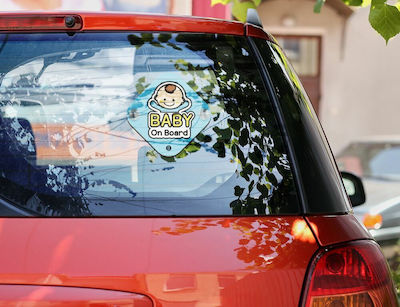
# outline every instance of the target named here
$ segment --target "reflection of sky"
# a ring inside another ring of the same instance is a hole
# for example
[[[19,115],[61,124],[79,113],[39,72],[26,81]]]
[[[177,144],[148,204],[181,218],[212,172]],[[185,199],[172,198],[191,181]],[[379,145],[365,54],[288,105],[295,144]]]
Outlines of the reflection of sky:
[[[106,10],[119,11],[132,11],[139,12],[160,13],[167,13],[167,0],[145,0],[147,1],[139,0],[115,0],[113,1],[105,1],[105,6]]]
[[[212,142],[203,145],[200,150],[172,163],[166,162],[156,155],[155,161],[150,160],[148,154],[151,148],[131,127],[126,120],[127,109],[137,97],[139,84],[151,92],[158,83],[151,85],[160,74],[172,79],[186,85],[186,92],[192,91],[189,84],[192,80],[196,87],[215,85],[213,90],[203,90],[209,95],[220,96],[217,79],[211,67],[213,63],[203,52],[194,52],[172,39],[182,50],[175,49],[170,46],[162,48],[147,44],[135,51],[126,38],[126,34],[115,34],[110,41],[101,41],[95,33],[92,41],[87,43],[84,35],[74,37],[75,42],[68,42],[72,51],[67,53],[46,68],[40,78],[36,76],[46,62],[41,58],[24,64],[6,74],[4,86],[10,95],[27,96],[36,103],[7,105],[7,116],[24,118],[32,125],[37,149],[37,165],[41,167],[49,165],[49,171],[56,179],[48,186],[68,186],[66,170],[81,179],[85,179],[90,186],[84,188],[85,196],[101,198],[101,202],[114,202],[116,197],[129,198],[130,205],[142,209],[147,204],[143,202],[144,197],[157,214],[163,206],[162,199],[168,197],[182,199],[180,203],[174,200],[175,210],[170,212],[191,213],[195,206],[195,214],[209,212],[220,214],[231,214],[229,203],[236,198],[232,192],[235,185],[244,186],[249,185],[239,174],[239,163],[229,152],[224,159],[219,158],[212,146],[218,136],[213,128],[227,128],[226,119],[228,115],[211,103],[220,118],[201,131],[212,136]],[[50,40],[38,40],[46,50],[44,58],[52,60],[61,46],[54,44],[52,35]],[[8,59],[23,57],[23,54],[13,55],[13,51],[18,49],[18,41],[11,40],[5,46]],[[190,70],[185,61],[205,69],[197,74]],[[179,64],[187,74],[177,79],[181,72],[176,72],[175,64]],[[279,183],[282,177],[274,167],[271,171]],[[249,196],[256,198],[261,194],[254,188]],[[246,154],[251,149],[248,144],[241,149]],[[249,179],[257,183],[259,178],[254,174]],[[239,74],[234,74],[234,80],[239,81]],[[88,53],[79,50],[89,47]],[[271,139],[267,146],[274,147]],[[110,214],[115,212],[115,203]],[[260,132],[253,135],[261,137]],[[106,212],[104,204],[102,213]],[[196,203],[196,198],[202,198]]]

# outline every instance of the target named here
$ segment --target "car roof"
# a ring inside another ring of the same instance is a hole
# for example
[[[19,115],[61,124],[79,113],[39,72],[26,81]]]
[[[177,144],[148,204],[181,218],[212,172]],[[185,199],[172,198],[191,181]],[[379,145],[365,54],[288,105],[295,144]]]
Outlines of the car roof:
[[[131,30],[136,31],[154,31],[185,32],[212,33],[232,35],[246,35],[266,39],[276,43],[272,36],[259,27],[251,24],[244,24],[240,22],[220,19],[190,16],[181,16],[154,14],[141,14],[121,12],[94,12],[72,11],[44,12],[34,12],[24,11],[22,12],[0,12],[0,21],[2,17],[37,17],[66,16],[77,15],[81,17],[82,21],[82,28],[77,31],[100,31],[104,30],[109,31],[127,31]],[[11,30],[0,30],[0,33],[9,31]],[[36,30],[32,27],[31,31]]]

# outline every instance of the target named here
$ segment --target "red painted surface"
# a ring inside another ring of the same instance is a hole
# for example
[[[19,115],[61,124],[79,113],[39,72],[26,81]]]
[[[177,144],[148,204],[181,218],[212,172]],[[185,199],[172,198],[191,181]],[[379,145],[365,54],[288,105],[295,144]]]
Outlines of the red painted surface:
[[[66,14],[43,15],[39,14],[27,16],[11,14],[7,15],[3,13],[0,17],[0,31],[4,30],[6,31],[11,29],[14,30],[32,31],[47,30],[50,28],[53,30],[63,30],[68,29],[77,30],[81,29],[82,23],[81,18],[77,15],[72,15],[68,14],[67,16],[71,18],[75,21],[73,25],[68,28],[65,24],[65,20]]]
[[[192,16],[211,17],[225,19],[231,19],[230,6],[228,5],[216,4],[218,5],[211,6],[211,0],[192,0]]]
[[[66,287],[38,286],[19,285],[0,285],[0,306],[25,306],[68,307],[72,306],[76,307],[99,306],[103,307],[122,306],[153,307],[152,300],[147,297],[142,295],[124,292],[93,289]]]
[[[318,246],[304,220],[298,217],[235,218],[89,218],[85,219],[7,218],[0,219],[0,246],[3,251],[0,255],[0,284],[17,284],[83,287],[125,291],[148,295],[153,298],[156,305],[171,306],[193,302],[209,306],[258,306],[263,302],[269,302],[267,306],[297,306],[307,266]]]
[[[360,239],[370,239],[372,238],[370,234],[356,219],[353,215],[349,214],[348,215],[326,216],[310,216],[305,218],[311,223],[314,224],[318,231],[318,235],[317,235],[320,246],[325,246],[342,242]]]
[[[101,30],[122,31],[150,31],[189,32],[212,33],[239,35],[244,35],[275,41],[273,37],[262,29],[258,27],[238,22],[195,17],[164,16],[160,15],[125,14],[113,13],[71,13],[73,12],[63,13],[46,12],[44,13],[19,13],[12,12],[0,14],[0,32],[17,31],[16,27],[9,28],[1,27],[1,25],[9,23],[9,19],[13,17],[19,17],[21,25],[25,25],[29,31],[58,31],[62,30],[75,31]],[[77,15],[81,17],[83,22],[83,26],[79,25],[78,30],[72,30],[62,26],[59,22],[55,23],[53,18],[58,17]],[[38,22],[38,16],[47,17]],[[48,28],[44,25],[48,21]],[[31,22],[32,28],[28,27]],[[26,17],[25,21],[23,17]]]
[[[82,17],[83,22],[83,26],[81,30],[112,30],[127,31],[131,30],[140,31],[156,31],[190,32],[213,33],[240,35],[244,35],[244,25],[239,22],[218,20],[196,17],[185,17],[173,16],[151,15],[116,13],[104,13],[100,12],[96,13],[75,13],[70,12],[66,13],[58,12],[47,12],[45,13],[1,13],[0,17],[14,16],[61,15],[67,15],[76,14]],[[42,27],[40,30],[45,31]],[[50,28],[48,30],[55,30]]]
[[[6,218],[0,219],[0,284],[50,286],[67,286],[125,291],[147,295],[152,298],[156,306],[174,306],[194,304],[213,306],[258,306],[266,304],[270,306],[298,306],[305,274],[311,258],[318,248],[313,232],[322,246],[357,239],[370,238],[368,232],[350,215],[337,216],[317,216],[304,218],[298,217],[187,218],[90,218],[82,219]],[[153,31],[196,32],[244,35],[244,25],[240,23],[198,18],[119,14],[82,13],[83,30]],[[262,30],[252,26],[247,26],[247,34],[256,37],[268,38]]]
[[[269,33],[265,32],[262,28],[248,24],[246,24],[245,27],[245,35],[248,36],[259,38],[271,41],[277,43],[275,39]]]

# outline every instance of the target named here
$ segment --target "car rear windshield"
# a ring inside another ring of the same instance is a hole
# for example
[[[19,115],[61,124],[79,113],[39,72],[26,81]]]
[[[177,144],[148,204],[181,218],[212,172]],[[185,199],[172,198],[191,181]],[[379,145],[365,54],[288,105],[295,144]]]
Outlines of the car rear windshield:
[[[0,215],[69,216],[181,216],[293,214],[300,212],[290,165],[276,119],[246,38],[226,35],[157,33],[115,33],[90,33],[4,34],[0,35]]]

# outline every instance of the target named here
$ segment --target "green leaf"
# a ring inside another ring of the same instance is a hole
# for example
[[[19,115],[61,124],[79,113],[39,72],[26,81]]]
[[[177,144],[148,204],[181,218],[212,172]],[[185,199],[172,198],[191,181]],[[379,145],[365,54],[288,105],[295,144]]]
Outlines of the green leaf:
[[[201,142],[207,143],[212,141],[212,139],[210,135],[205,135],[201,133],[200,133],[195,137]]]
[[[217,151],[218,155],[218,157],[223,158],[224,158],[226,153],[225,151],[225,147],[224,143],[220,142],[217,141],[212,147],[213,149]]]
[[[255,181],[253,179],[249,185],[248,190],[250,194],[252,190],[253,190]]]
[[[242,171],[240,173],[241,176],[248,181],[249,181],[250,177],[252,174],[253,170],[253,166],[249,163],[247,163],[244,167]]]
[[[154,163],[157,157],[157,155],[154,150],[151,150],[146,153],[146,157],[148,158],[151,163]]]
[[[249,140],[249,132],[247,128],[243,128],[241,131],[241,133],[239,139],[239,144],[242,146],[246,146],[248,144]]]
[[[134,47],[139,48],[144,44],[144,40],[140,37],[136,35],[130,34],[129,36],[128,34],[128,39],[131,45],[136,46]]]
[[[363,0],[363,2],[361,6],[364,7],[370,6],[371,4],[371,0]]]
[[[242,122],[240,120],[228,119],[228,123],[231,128],[235,130],[240,130],[242,126]]]
[[[232,155],[235,157],[237,156],[237,145],[233,144],[231,148]]]
[[[242,188],[239,186],[235,186],[234,189],[235,190],[234,195],[239,197],[243,194],[244,188]]]
[[[191,153],[198,151],[201,147],[202,146],[198,143],[193,143],[189,144],[185,149],[186,149],[186,152]]]
[[[276,187],[278,184],[278,182],[274,174],[272,173],[268,173],[267,171],[266,176],[267,178],[270,183]]]
[[[363,5],[363,0],[342,0],[346,5],[351,6],[359,6]]]
[[[150,42],[151,45],[155,47],[163,48],[165,47],[158,42],[156,41],[153,42]]]
[[[176,50],[180,50],[181,52],[182,48],[179,47],[175,44],[171,43],[168,43],[166,44]]]
[[[222,129],[218,127],[214,127],[213,130],[214,131],[216,132],[220,139],[226,143],[228,143],[230,141],[232,134],[232,130],[229,128]]]
[[[255,147],[253,152],[250,152],[249,155],[250,159],[256,164],[262,164],[263,160],[263,156],[261,152],[258,148],[259,147]]]
[[[250,1],[246,1],[242,2],[242,0],[234,0],[232,8],[232,15],[238,20],[245,23],[247,15],[247,10],[250,8],[256,8],[256,6],[254,2]]]
[[[139,95],[145,90],[145,88],[142,84],[138,83],[137,85],[136,83],[136,90]]]
[[[257,190],[261,193],[264,198],[266,198],[268,196],[269,192],[269,190],[267,186],[263,184],[257,183]]]
[[[214,88],[215,87],[213,83],[212,85],[211,82],[209,85],[202,87],[201,91],[205,93],[211,92]]]
[[[241,200],[237,199],[238,200],[235,200],[230,203],[230,208],[231,206],[232,210],[233,215],[239,215],[241,214],[241,210],[242,204]]]
[[[195,91],[199,88],[198,87],[193,80],[190,80],[190,81],[186,83]]]
[[[176,162],[175,158],[173,157],[160,156],[164,161],[169,162]]]
[[[237,151],[239,160],[242,165],[245,165],[247,160],[244,156],[243,152],[242,151],[239,147],[237,147]]]
[[[211,2],[211,6],[213,6],[217,4],[221,4],[226,5],[231,2],[233,1],[231,0],[212,0]]]
[[[371,6],[369,17],[369,20],[372,27],[384,38],[387,44],[389,39],[400,33],[400,12],[398,8],[394,6],[384,3],[384,0],[373,0]]]
[[[180,159],[185,157],[189,154],[184,150],[183,149],[180,153],[175,156],[176,158]]]
[[[320,13],[321,9],[325,2],[325,0],[317,0],[314,6],[314,12],[316,13]]]
[[[161,33],[160,35],[159,33],[158,40],[161,42],[165,43],[169,41],[172,37],[173,36],[169,33]]]
[[[145,32],[141,34],[141,36],[144,42],[152,42],[153,40],[153,34],[148,32]]]

